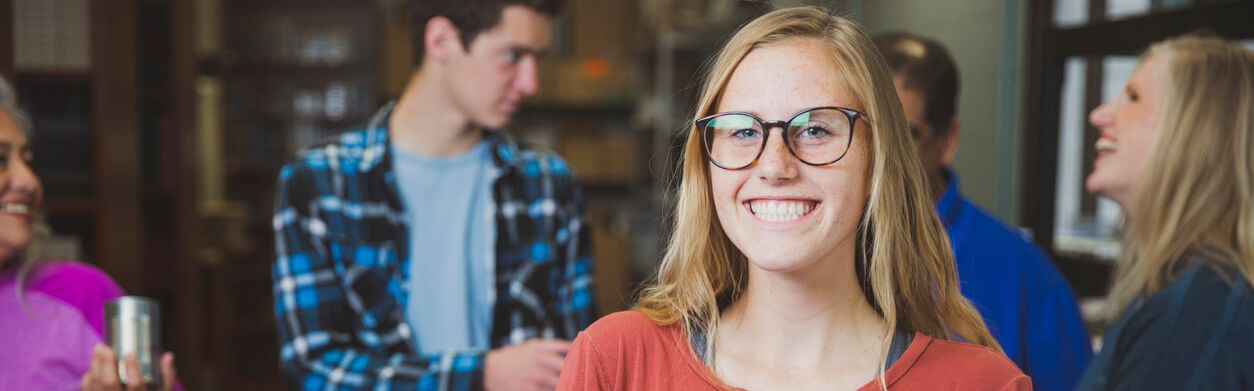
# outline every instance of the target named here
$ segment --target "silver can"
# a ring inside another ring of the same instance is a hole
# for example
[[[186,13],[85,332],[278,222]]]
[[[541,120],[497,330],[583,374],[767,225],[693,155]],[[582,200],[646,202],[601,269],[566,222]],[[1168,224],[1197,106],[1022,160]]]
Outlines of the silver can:
[[[162,382],[159,366],[159,360],[162,351],[160,341],[160,306],[155,300],[138,296],[125,296],[105,303],[106,322],[105,327],[107,341],[116,354],[119,378],[124,385],[131,382],[126,371],[124,357],[133,354],[137,356],[143,383],[150,388],[159,387]]]

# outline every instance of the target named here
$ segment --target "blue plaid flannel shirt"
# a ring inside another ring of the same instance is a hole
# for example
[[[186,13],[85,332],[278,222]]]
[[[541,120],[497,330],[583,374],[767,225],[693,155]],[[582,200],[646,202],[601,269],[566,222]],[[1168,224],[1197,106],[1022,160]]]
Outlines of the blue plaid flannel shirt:
[[[273,224],[276,241],[276,260],[273,270],[273,289],[283,372],[291,388],[309,390],[389,390],[482,389],[485,351],[452,351],[425,356],[414,351],[413,331],[406,321],[410,252],[422,250],[408,248],[407,220],[392,168],[386,121],[391,103],[377,114],[366,130],[347,133],[307,151],[280,171]],[[494,265],[496,274],[491,343],[492,349],[536,338],[573,338],[593,320],[590,245],[579,187],[565,163],[555,155],[521,148],[502,133],[488,132],[498,174],[492,186],[496,236]]]

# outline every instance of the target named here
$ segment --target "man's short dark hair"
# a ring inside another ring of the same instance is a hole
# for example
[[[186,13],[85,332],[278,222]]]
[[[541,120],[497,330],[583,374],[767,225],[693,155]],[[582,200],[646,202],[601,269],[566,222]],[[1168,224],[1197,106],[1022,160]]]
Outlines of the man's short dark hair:
[[[410,0],[408,6],[411,37],[415,64],[421,64],[425,54],[424,38],[425,34],[425,27],[429,20],[437,16],[447,17],[459,31],[459,37],[463,47],[467,48],[479,34],[496,26],[501,21],[503,9],[511,5],[520,5],[551,17],[556,16],[560,9],[562,0]]]
[[[895,78],[899,78],[904,88],[917,91],[924,96],[925,122],[939,135],[944,135],[955,115],[959,88],[959,77],[956,65],[945,47],[936,41],[906,32],[895,32],[877,36],[874,40]]]

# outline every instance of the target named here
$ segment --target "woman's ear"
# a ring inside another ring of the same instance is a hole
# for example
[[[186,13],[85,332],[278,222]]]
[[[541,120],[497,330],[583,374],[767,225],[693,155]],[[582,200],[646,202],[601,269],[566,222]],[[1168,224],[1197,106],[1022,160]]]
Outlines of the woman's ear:
[[[453,53],[464,51],[459,32],[455,25],[448,18],[441,16],[436,16],[428,21],[425,27],[424,42],[425,53],[424,54],[426,58],[441,62],[445,61],[451,57]]]

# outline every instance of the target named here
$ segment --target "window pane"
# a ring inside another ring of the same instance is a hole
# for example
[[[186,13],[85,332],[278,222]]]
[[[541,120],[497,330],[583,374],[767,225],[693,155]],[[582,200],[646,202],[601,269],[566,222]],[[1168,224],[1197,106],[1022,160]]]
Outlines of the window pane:
[[[1085,117],[1084,106],[1086,69],[1087,61],[1082,58],[1069,58],[1065,64],[1064,83],[1062,88],[1060,109],[1058,161],[1055,214],[1055,237],[1060,238],[1075,235],[1080,218],[1080,199],[1084,191],[1082,184],[1083,134]]]
[[[1082,58],[1069,58],[1065,64],[1064,82],[1061,95],[1059,141],[1055,218],[1055,250],[1059,253],[1090,256],[1094,255],[1106,259],[1116,259],[1118,252],[1118,243],[1112,240],[1112,232],[1100,229],[1091,206],[1087,212],[1084,206],[1086,200],[1091,201],[1093,196],[1089,195],[1084,187],[1085,172],[1086,144],[1090,144],[1085,134],[1088,111],[1085,99],[1088,85],[1087,74],[1088,61]]]
[[[1107,18],[1110,20],[1115,20],[1127,18],[1147,14],[1151,7],[1151,0],[1109,0],[1107,3]]]
[[[1089,194],[1084,186],[1084,181],[1090,172],[1094,156],[1093,145],[1096,135],[1087,123],[1088,114],[1098,102],[1086,102],[1089,90],[1097,94],[1103,102],[1116,98],[1123,91],[1125,83],[1137,66],[1137,56],[1109,56],[1103,58],[1100,66],[1101,80],[1088,80],[1088,61],[1082,58],[1071,58],[1066,61],[1061,100],[1055,222],[1055,250],[1061,253],[1090,256],[1113,261],[1119,254],[1118,230],[1122,217],[1120,207],[1112,201]]]
[[[1054,15],[1054,23],[1056,27],[1072,27],[1086,24],[1088,20],[1088,0],[1057,0],[1054,5],[1055,6]]]
[[[1161,10],[1173,10],[1178,9],[1187,8],[1192,5],[1193,1],[1191,0],[1163,0],[1161,6]]]
[[[1124,89],[1125,85],[1137,66],[1138,61],[1138,57],[1134,56],[1107,56],[1103,58],[1103,70],[1102,101],[1104,102],[1116,98]]]

